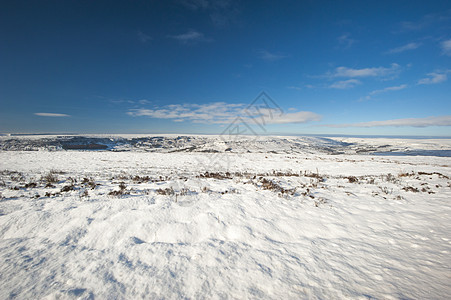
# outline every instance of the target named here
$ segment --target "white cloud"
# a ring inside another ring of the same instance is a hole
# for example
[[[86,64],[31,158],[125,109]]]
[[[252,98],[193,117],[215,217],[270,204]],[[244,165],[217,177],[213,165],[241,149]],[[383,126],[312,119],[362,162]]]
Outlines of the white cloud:
[[[428,78],[419,79],[418,84],[435,84],[443,82],[447,80],[447,72],[448,74],[451,70],[447,70],[445,71],[440,71],[432,72],[427,74]]]
[[[409,50],[413,50],[416,49],[422,45],[419,43],[412,42],[402,46],[395,48],[391,49],[386,53],[392,54],[404,52]]]
[[[371,91],[365,98],[361,99],[362,100],[367,100],[371,99],[371,97],[375,95],[392,91],[395,91],[402,90],[408,87],[408,85],[406,84],[401,84],[403,85],[387,87],[383,89]]]
[[[259,50],[260,58],[267,61],[276,61],[287,57],[287,56],[279,54],[272,53],[266,50],[261,50],[260,52]]]
[[[183,34],[170,36],[169,37],[178,41],[184,44],[191,43],[202,42],[211,41],[211,39],[206,38],[203,33],[193,30],[189,30],[189,31]]]
[[[305,123],[315,121],[319,121],[321,120],[321,116],[315,113],[307,111],[299,111],[301,112],[287,113],[279,115],[273,115],[273,119],[266,119],[266,123],[271,124],[278,124],[299,123]]]
[[[237,116],[244,107],[244,104],[229,104],[222,102],[217,102],[213,103],[199,105],[197,104],[180,104],[168,105],[160,108],[152,109],[132,109],[127,113],[132,116],[146,116],[154,118],[167,119],[173,119],[196,122],[197,123],[227,123],[233,118]]]
[[[144,99],[138,100],[120,99],[110,99],[109,102],[113,104],[137,104],[146,105],[151,103],[151,101]]]
[[[296,86],[287,86],[288,89],[302,90],[302,87]]]
[[[338,67],[332,72],[330,72],[325,76],[334,78],[337,77],[346,77],[350,78],[367,77],[383,77],[395,74],[399,72],[400,66],[394,62],[389,68],[383,67],[364,68],[360,69],[356,69],[344,67]]]
[[[306,85],[298,86],[287,86],[288,89],[301,90],[303,90],[304,88],[311,89],[317,88],[313,85],[309,84],[304,84]]]
[[[399,119],[379,121],[372,121],[368,122],[345,124],[341,124],[323,125],[321,126],[338,128],[351,127],[378,127],[385,126],[404,127],[408,126],[409,127],[418,127],[441,126],[451,126],[451,114],[446,116],[440,116],[436,117],[434,116],[423,118],[413,118]]]
[[[396,91],[401,90],[407,88],[408,85],[406,84],[401,84],[403,85],[388,87],[384,88],[384,89],[372,91],[370,94],[373,95],[385,92],[392,91]]]
[[[70,115],[58,113],[34,113],[34,115],[45,117],[70,117]]]
[[[225,124],[233,122],[239,115],[244,121],[251,122],[255,120],[263,119],[266,124],[304,123],[312,121],[319,121],[321,116],[312,112],[304,111],[295,112],[283,114],[278,110],[271,108],[260,108],[252,110],[248,110],[244,111],[246,104],[230,104],[222,102],[216,102],[205,104],[182,104],[168,105],[160,108],[152,109],[131,109],[126,113],[134,117],[147,116],[152,118],[167,119],[171,119],[176,122],[189,121],[194,123],[217,124]]]
[[[247,110],[247,116],[242,118],[247,122],[251,122],[254,120],[257,122],[267,124],[278,124],[301,123],[305,123],[313,121],[321,121],[321,116],[315,113],[307,111],[301,111],[289,113],[283,113],[281,110],[272,108],[259,107],[259,108]],[[296,109],[290,107],[289,111],[295,111]]]
[[[441,44],[443,54],[450,56],[451,56],[451,39],[449,40],[443,41]]]
[[[350,80],[339,81],[335,82],[329,86],[329,88],[340,89],[347,89],[355,87],[357,85],[361,84],[361,82],[359,80],[355,79],[348,79]]]

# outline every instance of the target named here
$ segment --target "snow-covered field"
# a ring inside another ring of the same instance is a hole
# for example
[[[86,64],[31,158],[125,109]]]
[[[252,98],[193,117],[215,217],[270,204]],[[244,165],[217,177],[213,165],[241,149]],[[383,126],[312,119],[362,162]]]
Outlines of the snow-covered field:
[[[219,136],[99,137],[80,138],[42,137],[0,137],[0,170],[0,299],[67,299],[206,298],[339,299],[346,298],[369,299],[448,299],[451,292],[451,158],[441,154],[451,150],[451,140],[425,140],[289,137],[241,137],[233,141],[225,141]],[[109,147],[103,151],[62,150],[68,145],[99,144]],[[383,156],[369,155],[384,152]]]

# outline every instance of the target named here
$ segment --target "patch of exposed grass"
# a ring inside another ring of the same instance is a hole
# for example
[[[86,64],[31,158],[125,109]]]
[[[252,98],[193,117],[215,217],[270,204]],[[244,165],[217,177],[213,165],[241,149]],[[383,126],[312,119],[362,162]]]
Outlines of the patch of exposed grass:
[[[72,185],[67,185],[63,187],[62,187],[60,191],[63,192],[67,192],[75,190],[75,186],[71,184]]]
[[[226,179],[232,179],[231,174],[228,172],[225,173],[225,174],[217,172],[208,172],[208,171],[206,172],[201,174],[197,177],[204,178],[213,178],[221,180]]]
[[[24,186],[24,188],[35,188],[37,187],[37,183],[33,182],[28,182],[30,183],[26,183]]]
[[[115,196],[120,196],[129,194],[130,192],[126,190],[126,186],[125,182],[120,182],[119,186],[119,190],[114,190],[109,192],[108,195]]]
[[[267,178],[260,177],[261,188],[265,190],[271,190],[275,192],[279,193],[280,196],[291,196],[295,194],[296,190],[296,188],[288,189],[283,187],[277,183],[271,180],[265,179]]]
[[[408,186],[401,188],[406,191],[418,193],[416,192],[419,192],[419,189],[411,186]]]
[[[359,181],[357,177],[353,176],[348,176],[347,178],[350,184],[351,183],[357,183]]]
[[[418,172],[418,175],[429,175],[429,176],[433,175],[437,175],[442,178],[450,179],[449,177],[441,173],[437,172],[429,172],[431,173],[425,172]]]
[[[174,189],[171,187],[169,188],[162,189],[160,188],[156,190],[157,194],[162,195],[174,195],[175,193]]]
[[[50,172],[40,178],[42,182],[46,183],[46,187],[53,187],[53,184],[55,184],[59,182],[59,179],[57,175],[51,172]]]
[[[96,184],[93,178],[84,177],[81,183],[81,184],[86,186],[90,188],[92,189],[90,190],[93,190],[100,184]]]

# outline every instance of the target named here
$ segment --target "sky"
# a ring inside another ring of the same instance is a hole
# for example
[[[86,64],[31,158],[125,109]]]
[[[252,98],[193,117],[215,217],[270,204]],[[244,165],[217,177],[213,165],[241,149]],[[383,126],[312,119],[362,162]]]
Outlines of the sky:
[[[233,129],[245,134],[317,134],[451,136],[451,1],[265,1],[224,0],[74,1],[41,1],[1,0],[0,5],[0,133],[178,133],[217,134]]]

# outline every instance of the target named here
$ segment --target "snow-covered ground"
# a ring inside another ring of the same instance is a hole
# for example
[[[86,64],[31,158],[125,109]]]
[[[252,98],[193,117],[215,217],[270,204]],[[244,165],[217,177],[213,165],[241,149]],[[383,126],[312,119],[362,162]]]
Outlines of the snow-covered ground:
[[[66,137],[0,137],[0,172],[0,298],[33,299],[37,298],[54,299],[218,298],[329,299],[353,298],[362,299],[447,299],[451,293],[451,157],[418,156],[451,151],[451,140],[424,140],[288,137],[262,137],[256,140],[246,136],[228,142],[217,136],[180,137],[167,135],[158,137],[130,136],[117,137],[106,136],[72,140]],[[81,143],[109,145],[107,151],[66,151],[61,148],[69,142],[76,146]],[[408,153],[416,156],[367,155],[379,152]]]

